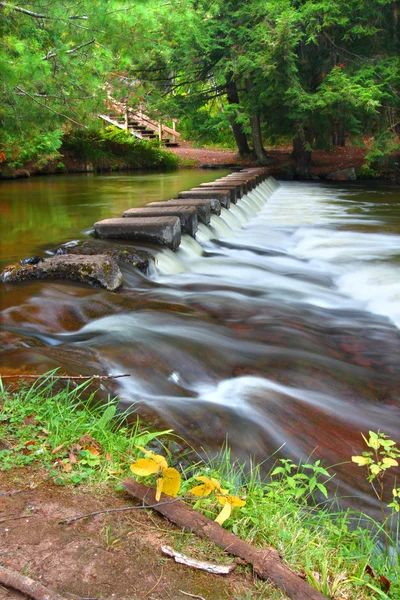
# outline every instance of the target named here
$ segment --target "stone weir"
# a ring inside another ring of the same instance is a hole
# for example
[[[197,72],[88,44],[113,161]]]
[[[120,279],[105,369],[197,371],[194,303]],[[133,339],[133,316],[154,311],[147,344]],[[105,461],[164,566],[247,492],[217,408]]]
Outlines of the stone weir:
[[[149,243],[177,250],[181,242],[182,232],[195,237],[199,222],[209,226],[212,214],[220,215],[222,207],[229,209],[231,204],[235,204],[246,193],[268,178],[267,170],[263,168],[248,168],[219,179],[179,193],[177,198],[162,202],[151,202],[144,207],[127,209],[121,218],[110,218],[99,221],[94,224],[95,235],[97,240],[76,245],[66,244],[57,249],[51,258],[32,257],[21,260],[19,264],[8,266],[0,275],[1,280],[8,283],[23,281],[29,279],[68,279],[115,291],[123,286],[123,278],[120,269],[121,264],[130,264],[145,272],[154,258],[151,253],[135,247],[137,243]],[[112,240],[123,240],[127,246],[110,246]]]

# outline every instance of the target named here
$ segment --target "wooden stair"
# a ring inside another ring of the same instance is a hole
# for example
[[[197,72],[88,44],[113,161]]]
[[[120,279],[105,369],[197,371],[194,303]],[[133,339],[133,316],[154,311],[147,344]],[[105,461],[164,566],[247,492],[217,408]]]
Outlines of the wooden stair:
[[[175,129],[175,120],[173,120],[173,129],[160,122],[156,122],[149,117],[142,111],[141,106],[137,109],[125,106],[114,99],[110,98],[110,108],[104,113],[98,115],[104,122],[115,126],[129,132],[138,139],[147,140],[159,139],[160,143],[167,147],[175,147],[179,145],[178,142],[180,135]]]

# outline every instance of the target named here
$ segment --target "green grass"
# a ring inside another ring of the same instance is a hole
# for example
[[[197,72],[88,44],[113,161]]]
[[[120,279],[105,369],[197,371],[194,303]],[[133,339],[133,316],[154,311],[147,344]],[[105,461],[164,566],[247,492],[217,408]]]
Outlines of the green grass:
[[[45,468],[57,484],[80,484],[84,482],[99,485],[111,480],[117,481],[125,475],[138,452],[137,445],[144,445],[171,431],[159,432],[149,432],[139,427],[138,419],[126,426],[126,415],[117,414],[117,399],[109,399],[107,403],[96,401],[96,393],[88,393],[89,383],[85,383],[75,387],[60,387],[49,374],[30,387],[24,387],[10,393],[1,385],[0,392],[0,449],[0,469],[7,470],[28,466]]]
[[[309,583],[329,598],[400,600],[400,572],[399,555],[393,552],[389,555],[378,542],[384,533],[381,526],[365,515],[348,510],[332,509],[337,500],[326,500],[326,484],[332,475],[318,462],[298,465],[286,460],[279,459],[267,477],[262,476],[260,466],[246,466],[233,462],[227,448],[214,460],[198,460],[192,451],[190,463],[167,449],[172,447],[170,431],[154,432],[146,430],[139,420],[127,426],[126,415],[118,415],[116,399],[99,404],[86,383],[76,387],[63,387],[46,375],[36,383],[10,392],[0,385],[0,469],[14,471],[20,468],[38,472],[42,479],[50,479],[60,485],[89,485],[97,489],[116,487],[130,472],[129,465],[144,454],[136,446],[147,446],[166,456],[170,466],[175,466],[182,474],[181,494],[193,507],[213,519],[222,509],[214,492],[203,498],[195,498],[187,492],[199,482],[196,476],[215,477],[229,493],[245,499],[246,506],[234,509],[224,527],[258,547],[274,546],[289,566],[306,577]],[[192,544],[195,536],[170,529],[176,547],[184,549]],[[259,583],[254,598],[270,597],[265,584]],[[391,582],[390,591],[386,594],[380,586],[380,576],[386,576]],[[393,528],[392,547],[398,547],[399,529]],[[150,485],[155,485],[155,476],[139,479]],[[373,578],[366,574],[366,565],[371,566],[377,577]],[[212,554],[212,548],[206,545],[205,554]],[[274,591],[276,598],[285,597]]]

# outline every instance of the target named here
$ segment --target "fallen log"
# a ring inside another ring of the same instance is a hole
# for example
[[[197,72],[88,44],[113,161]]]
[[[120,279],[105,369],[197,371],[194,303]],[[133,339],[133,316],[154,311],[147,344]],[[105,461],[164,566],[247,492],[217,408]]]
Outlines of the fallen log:
[[[263,580],[270,580],[284,591],[286,595],[293,600],[321,600],[326,597],[316,590],[284,564],[277,550],[273,548],[258,549],[242,540],[237,536],[227,531],[223,527],[192,509],[180,501],[169,504],[164,504],[170,497],[162,493],[162,500],[158,505],[155,499],[155,489],[154,489],[128,478],[121,484],[129,495],[149,505],[178,526],[193,532],[203,538],[209,539],[228,553],[241,558],[252,565],[256,574]]]
[[[0,565],[0,584],[15,589],[35,600],[66,600],[66,598],[51,590],[42,584],[28,577],[22,575],[16,571],[12,570]]]

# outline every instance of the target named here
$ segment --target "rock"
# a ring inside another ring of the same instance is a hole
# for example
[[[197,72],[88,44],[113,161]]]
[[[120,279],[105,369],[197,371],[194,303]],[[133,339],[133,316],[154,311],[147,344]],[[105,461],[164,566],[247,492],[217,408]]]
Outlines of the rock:
[[[23,265],[33,265],[38,264],[38,263],[43,261],[43,258],[39,256],[35,256],[31,257],[28,257],[21,260],[20,259],[20,264]]]
[[[91,256],[96,255],[105,255],[110,257],[119,263],[124,263],[135,267],[144,273],[148,272],[150,261],[154,262],[153,255],[145,251],[126,245],[116,246],[110,247],[104,244],[108,242],[96,242],[86,241],[84,242],[79,242],[73,245],[69,242],[59,247],[55,253],[65,255],[67,254]]]
[[[88,284],[97,287],[102,287],[109,291],[115,291],[122,286],[123,280],[121,272],[115,260],[105,255],[86,256],[84,255],[58,255],[51,258],[46,259],[35,265],[22,265],[18,264],[7,267],[1,274],[0,277],[3,282],[19,282],[32,279],[63,279],[75,281]]]
[[[94,224],[96,235],[101,238],[121,239],[148,242],[159,245],[168,247],[175,251],[179,247],[181,240],[181,226],[179,217],[173,216],[169,217],[124,218],[115,218],[105,219]]]
[[[355,180],[357,179],[354,167],[344,169],[328,174],[326,178],[329,180],[333,180],[346,181]]]

